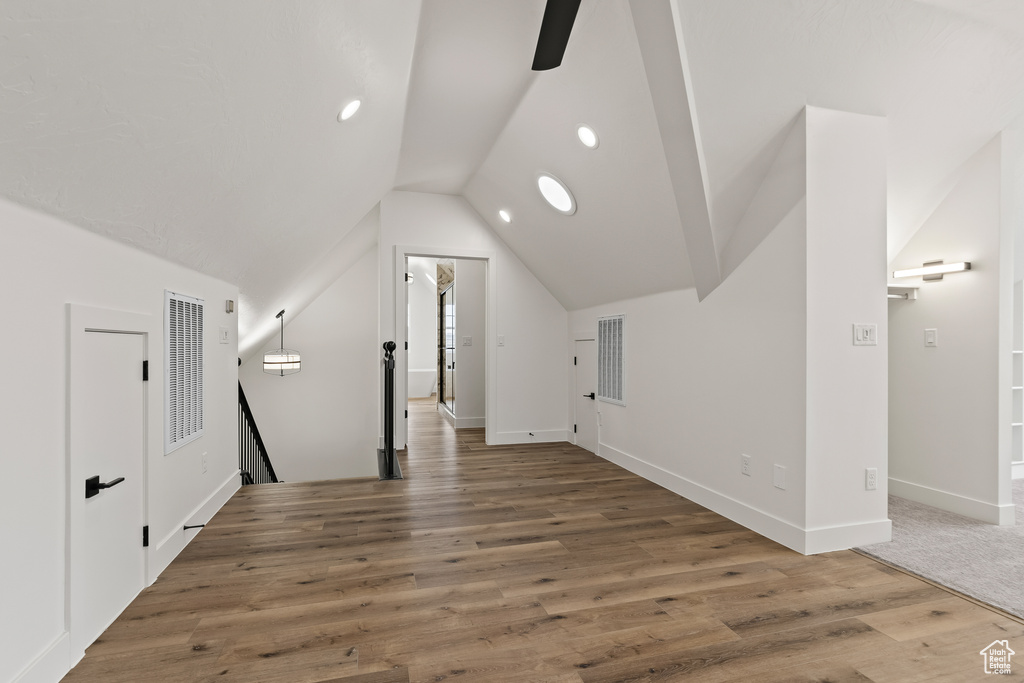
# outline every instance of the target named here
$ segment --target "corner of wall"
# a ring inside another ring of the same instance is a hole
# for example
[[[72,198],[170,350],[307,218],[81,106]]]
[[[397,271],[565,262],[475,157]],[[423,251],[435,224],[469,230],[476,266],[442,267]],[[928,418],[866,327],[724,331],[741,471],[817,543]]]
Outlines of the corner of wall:
[[[185,531],[183,527],[190,524],[205,524],[221,509],[240,487],[240,473],[236,470],[214,491],[208,496],[204,502],[194,508],[191,512],[180,519],[178,525],[154,546],[150,550],[147,559],[147,586],[155,582],[159,575],[198,534],[195,530]]]

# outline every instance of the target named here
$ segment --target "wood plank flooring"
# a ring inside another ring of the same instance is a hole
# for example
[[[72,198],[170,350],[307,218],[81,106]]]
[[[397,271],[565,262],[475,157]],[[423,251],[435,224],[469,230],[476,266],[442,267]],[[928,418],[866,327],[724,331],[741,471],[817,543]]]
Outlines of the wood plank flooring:
[[[481,430],[453,431],[426,401],[412,403],[409,452],[402,457],[403,481],[360,480],[251,486],[240,490],[150,588],[146,589],[90,649],[65,682],[222,681],[385,683],[492,681],[583,683],[638,681],[873,681],[877,683],[984,680],[981,649],[998,639],[1024,654],[1024,625],[851,551],[804,557],[576,447],[565,443],[486,447]]]

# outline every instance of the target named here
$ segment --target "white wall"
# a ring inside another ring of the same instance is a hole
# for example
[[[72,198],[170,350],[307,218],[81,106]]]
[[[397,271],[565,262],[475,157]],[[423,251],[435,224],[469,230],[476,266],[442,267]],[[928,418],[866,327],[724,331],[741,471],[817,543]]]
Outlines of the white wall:
[[[409,271],[415,274],[413,283],[408,286],[409,304],[409,347],[410,397],[428,397],[436,389],[438,329],[436,269],[436,259],[424,258],[409,258]]]
[[[395,289],[400,277],[395,265],[397,246],[416,246],[413,254],[464,257],[491,254],[494,260],[488,264],[486,373],[487,377],[487,438],[490,443],[566,440],[568,419],[567,404],[568,365],[564,352],[567,329],[566,311],[462,197],[397,191],[389,193],[381,202],[380,275],[380,343],[395,338]],[[406,356],[399,352],[398,397],[404,397]],[[405,444],[405,423],[400,420],[396,430],[396,444]],[[505,338],[505,345],[498,348],[496,338],[499,334]]]
[[[1003,219],[1002,202],[1011,191],[1004,189],[1002,139],[999,135],[968,161],[960,180],[890,265],[892,269],[915,267],[932,260],[971,261],[972,271],[945,276],[941,282],[923,282],[918,278],[893,281],[903,285],[921,285],[917,300],[890,303],[890,371],[889,394],[890,449],[890,490],[897,495],[993,523],[1013,523],[1013,507],[1009,492],[1010,374],[1012,339],[1012,225]],[[924,329],[938,330],[938,347],[924,347]]]
[[[377,340],[377,248],[372,247],[298,315],[291,319],[286,312],[285,346],[300,351],[303,366],[299,373],[285,376],[266,374],[261,370],[263,353],[281,346],[278,336],[239,368],[239,378],[277,474],[282,481],[302,481],[377,476],[376,456],[381,377],[381,356]]]
[[[772,203],[771,216],[782,216],[770,231],[759,228],[724,282],[699,304],[694,290],[672,292],[570,312],[571,339],[593,336],[599,316],[625,313],[626,407],[600,402],[599,454],[801,552],[819,552],[889,539],[884,484],[878,491],[864,491],[864,467],[885,468],[885,229],[884,120],[810,108],[796,122],[805,144],[785,145],[786,163],[776,163],[764,182],[767,187],[792,186],[794,176],[805,183],[805,196],[783,213]],[[852,347],[852,323],[878,323],[881,339],[876,347]],[[774,487],[774,465],[785,467],[785,490]],[[741,454],[752,457],[752,476],[740,474]],[[807,150],[797,169],[790,154],[794,148]]]
[[[7,293],[5,334],[0,335],[0,355],[18,360],[6,366],[0,397],[0,430],[6,435],[0,460],[9,485],[0,503],[0,514],[4,520],[5,558],[17,560],[0,563],[0,601],[4,613],[0,623],[0,680],[57,680],[82,653],[70,651],[65,632],[66,380],[66,304],[72,303],[157,316],[163,329],[164,289],[205,298],[205,436],[166,456],[160,447],[148,449],[148,521],[150,526],[149,575],[151,581],[195,534],[182,531],[184,523],[204,523],[237,487],[236,315],[224,313],[225,299],[239,300],[237,288],[17,205],[0,200],[0,224],[5,248],[0,253],[0,287]],[[151,444],[163,442],[163,372],[150,372],[147,424]],[[163,339],[149,339],[147,352],[152,368],[163,368]],[[217,338],[220,326],[229,328],[229,344],[219,344]],[[202,472],[201,453],[208,453],[208,471]]]
[[[456,264],[456,325],[455,424],[457,428],[483,427],[485,423],[485,313],[486,275],[484,262],[468,259],[457,259]],[[470,346],[463,345],[467,337],[472,341]]]
[[[849,533],[848,546],[867,543],[855,535],[863,530],[873,534],[872,523],[877,523],[887,535],[887,395],[886,198],[886,121],[882,118],[807,107],[807,530],[837,537]],[[853,323],[877,325],[878,346],[853,346]],[[878,469],[878,489],[865,491],[865,468]]]
[[[806,387],[805,232],[804,205],[801,201],[730,276],[701,303],[693,290],[677,291],[571,312],[570,327],[580,339],[594,334],[598,316],[625,314],[625,406],[600,402],[599,454],[770,537],[792,545],[795,532],[804,528],[804,476]],[[788,489],[784,491],[772,487],[772,465],[778,463],[788,468]],[[753,456],[753,477],[740,474],[741,453]]]

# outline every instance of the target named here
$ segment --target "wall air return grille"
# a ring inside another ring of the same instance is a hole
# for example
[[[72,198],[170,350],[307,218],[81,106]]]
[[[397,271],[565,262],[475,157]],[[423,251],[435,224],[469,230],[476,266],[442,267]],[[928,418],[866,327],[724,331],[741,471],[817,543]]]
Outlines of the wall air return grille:
[[[203,300],[167,291],[165,301],[165,455],[202,436],[204,427],[204,404]]]
[[[624,389],[624,315],[618,315],[599,318],[598,323],[598,398],[605,401],[625,406]]]

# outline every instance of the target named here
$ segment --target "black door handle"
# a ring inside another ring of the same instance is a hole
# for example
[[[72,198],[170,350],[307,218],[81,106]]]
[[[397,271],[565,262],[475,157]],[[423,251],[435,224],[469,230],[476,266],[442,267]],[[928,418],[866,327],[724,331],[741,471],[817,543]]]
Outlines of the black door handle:
[[[111,488],[124,481],[124,477],[119,477],[107,483],[101,483],[99,480],[99,475],[86,479],[85,484],[85,497],[90,498],[98,494],[101,489]]]
[[[591,392],[590,394],[584,394],[583,396],[592,399],[590,400],[595,400],[595,392]]]

